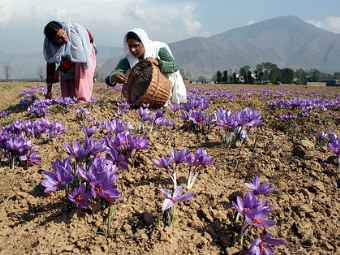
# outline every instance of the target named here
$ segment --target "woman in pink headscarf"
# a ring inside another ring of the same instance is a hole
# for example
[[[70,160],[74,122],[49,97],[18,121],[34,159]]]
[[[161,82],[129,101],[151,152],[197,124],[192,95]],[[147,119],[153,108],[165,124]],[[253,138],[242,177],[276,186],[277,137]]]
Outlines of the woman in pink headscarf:
[[[60,81],[62,97],[66,97],[77,98],[78,101],[83,102],[89,101],[92,95],[93,83],[93,79],[96,66],[96,50],[91,33],[81,25],[73,22],[64,22],[50,21],[45,27],[44,31],[45,37],[43,49],[43,53],[46,61],[47,61],[47,77],[46,75],[47,91],[46,98],[52,98],[52,84]]]

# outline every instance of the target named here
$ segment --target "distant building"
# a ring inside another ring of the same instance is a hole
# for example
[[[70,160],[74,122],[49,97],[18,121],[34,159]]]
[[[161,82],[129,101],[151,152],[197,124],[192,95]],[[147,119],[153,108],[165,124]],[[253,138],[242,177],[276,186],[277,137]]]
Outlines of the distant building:
[[[340,85],[339,80],[335,77],[321,77],[320,80],[320,82],[325,82],[326,84],[326,86],[338,86]]]

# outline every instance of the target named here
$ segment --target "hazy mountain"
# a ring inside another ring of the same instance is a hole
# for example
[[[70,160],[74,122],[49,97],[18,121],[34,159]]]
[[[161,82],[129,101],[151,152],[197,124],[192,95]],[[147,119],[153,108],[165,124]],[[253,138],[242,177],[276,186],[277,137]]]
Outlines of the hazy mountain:
[[[340,35],[321,29],[309,24],[294,16],[286,16],[268,20],[243,27],[230,30],[223,33],[206,38],[192,38],[179,42],[174,43],[170,45],[176,59],[182,68],[190,71],[194,76],[202,75],[208,78],[218,70],[239,70],[242,66],[249,65],[253,71],[258,63],[267,62],[271,62],[275,64],[280,68],[288,67],[294,70],[298,68],[308,69],[315,68],[323,72],[330,73],[340,71]]]
[[[169,44],[173,54],[180,67],[191,73],[192,77],[202,76],[209,78],[218,71],[230,70],[235,71],[248,64],[253,71],[257,64],[264,62],[272,62],[280,68],[288,67],[294,70],[298,68],[309,69],[314,68],[326,73],[332,73],[340,71],[340,35],[321,29],[309,24],[294,16],[284,16],[233,29],[207,38],[195,37]],[[21,55],[17,54],[7,54],[0,52],[0,62],[1,66],[8,61],[12,67],[12,73],[11,78],[16,79],[37,77],[39,67],[46,65],[41,53]],[[108,47],[98,46],[97,69],[101,77],[108,75],[114,68],[123,54],[123,47]]]

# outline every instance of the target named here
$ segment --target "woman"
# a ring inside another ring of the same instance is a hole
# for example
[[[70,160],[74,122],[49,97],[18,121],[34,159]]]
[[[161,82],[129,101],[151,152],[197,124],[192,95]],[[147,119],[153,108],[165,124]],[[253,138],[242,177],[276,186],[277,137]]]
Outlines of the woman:
[[[139,28],[136,28],[131,30],[125,35],[123,43],[124,51],[126,57],[120,60],[117,66],[105,80],[109,86],[113,86],[117,83],[127,83],[127,72],[136,64],[141,60],[145,59],[160,67],[160,71],[172,82],[172,94],[170,97],[170,101],[175,104],[186,103],[187,101],[187,94],[185,85],[179,71],[178,65],[175,61],[170,49],[166,43],[155,41],[151,41],[144,30]]]
[[[45,37],[43,49],[43,53],[46,61],[47,61],[47,75],[46,79],[47,87],[47,91],[46,98],[51,99],[52,97],[52,84],[60,81],[62,97],[67,97],[76,98],[81,102],[89,102],[92,95],[93,83],[93,79],[96,66],[96,50],[91,33],[81,25],[73,22],[64,22],[50,21],[45,27],[44,31]]]

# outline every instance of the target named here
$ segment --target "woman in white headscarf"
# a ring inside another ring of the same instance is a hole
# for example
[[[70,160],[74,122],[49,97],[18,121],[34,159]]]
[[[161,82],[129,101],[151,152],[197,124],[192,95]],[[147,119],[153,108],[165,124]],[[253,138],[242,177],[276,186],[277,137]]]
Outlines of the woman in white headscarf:
[[[178,104],[187,102],[187,91],[181,75],[180,74],[178,65],[175,61],[170,49],[166,43],[157,41],[150,40],[144,30],[139,28],[136,28],[131,30],[125,35],[123,43],[125,58],[121,59],[116,67],[105,80],[109,86],[113,86],[117,83],[126,83],[127,79],[127,74],[130,69],[141,60],[147,60],[159,67],[161,72],[172,82],[172,94],[169,100],[173,103]]]
[[[44,57],[47,63],[47,77],[46,75],[47,91],[46,98],[52,98],[52,84],[60,81],[62,97],[67,97],[76,98],[80,101],[84,102],[89,101],[92,95],[93,83],[93,79],[96,66],[96,50],[91,33],[80,24],[71,22],[63,22],[51,21],[46,25],[44,30],[45,38],[43,48]]]

